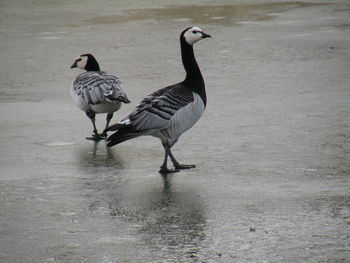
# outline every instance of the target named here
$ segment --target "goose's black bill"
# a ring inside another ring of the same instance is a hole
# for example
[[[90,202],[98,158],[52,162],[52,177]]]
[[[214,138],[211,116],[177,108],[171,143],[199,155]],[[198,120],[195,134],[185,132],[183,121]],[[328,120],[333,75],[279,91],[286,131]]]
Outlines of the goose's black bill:
[[[211,35],[209,34],[205,34],[207,33],[202,32],[202,38],[211,38]]]
[[[76,68],[77,66],[77,61],[75,61],[71,66],[70,68]]]

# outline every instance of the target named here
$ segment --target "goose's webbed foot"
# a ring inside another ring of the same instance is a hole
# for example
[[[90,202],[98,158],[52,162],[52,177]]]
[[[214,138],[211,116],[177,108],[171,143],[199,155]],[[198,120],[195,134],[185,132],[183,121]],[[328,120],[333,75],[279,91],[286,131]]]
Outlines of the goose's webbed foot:
[[[163,175],[175,173],[179,172],[179,170],[177,169],[170,169],[166,167],[161,166],[159,172],[159,173]]]
[[[97,133],[93,133],[91,137],[86,137],[86,139],[96,141],[96,142],[102,140],[104,140],[106,138],[107,134],[103,133],[100,134],[96,132]]]
[[[196,167],[195,165],[191,164],[187,165],[185,164],[181,164],[177,163],[176,165],[175,163],[175,168],[176,170],[187,169],[191,169]]]

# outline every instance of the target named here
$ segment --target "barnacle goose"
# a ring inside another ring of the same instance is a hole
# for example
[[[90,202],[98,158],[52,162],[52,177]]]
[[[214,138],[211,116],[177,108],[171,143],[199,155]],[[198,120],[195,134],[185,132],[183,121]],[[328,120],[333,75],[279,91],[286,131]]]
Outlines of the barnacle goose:
[[[123,119],[119,122],[107,128],[105,131],[117,131],[108,137],[108,147],[115,145],[127,140],[143,135],[151,135],[160,138],[165,151],[164,161],[159,172],[165,174],[178,171],[181,169],[187,169],[194,168],[196,165],[188,165],[180,164],[174,157],[171,151],[171,147],[175,144],[182,133],[189,129],[198,121],[205,109],[207,100],[204,81],[194,55],[193,48],[193,44],[198,41],[205,38],[209,38],[210,36],[197,27],[189,27],[182,32],[180,37],[182,61],[186,72],[186,76],[184,81],[158,90],[146,97]],[[168,169],[167,164],[168,156],[176,169]]]
[[[99,113],[107,113],[106,124],[107,129],[114,112],[120,109],[122,103],[128,103],[130,102],[127,96],[127,93],[122,82],[115,76],[100,70],[99,64],[92,54],[83,54],[78,57],[70,68],[79,68],[87,71],[77,76],[71,87],[71,95],[74,101],[81,110],[85,112],[90,119],[93,125],[93,136],[85,138],[97,141],[103,139],[107,136],[106,131],[99,135],[95,123],[95,115]]]

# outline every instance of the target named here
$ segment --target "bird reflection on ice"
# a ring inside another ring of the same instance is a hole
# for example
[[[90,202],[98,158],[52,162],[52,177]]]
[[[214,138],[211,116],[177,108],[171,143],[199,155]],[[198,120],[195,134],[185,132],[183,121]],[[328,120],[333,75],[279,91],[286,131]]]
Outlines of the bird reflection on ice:
[[[153,187],[145,188],[138,192],[125,192],[130,196],[124,196],[122,200],[117,195],[110,203],[111,215],[115,218],[133,222],[139,224],[138,233],[149,249],[166,252],[168,258],[170,253],[174,258],[185,257],[197,258],[204,246],[204,241],[206,240],[205,227],[206,223],[205,214],[200,198],[191,189],[173,189],[172,180],[172,176],[163,176],[163,188]]]

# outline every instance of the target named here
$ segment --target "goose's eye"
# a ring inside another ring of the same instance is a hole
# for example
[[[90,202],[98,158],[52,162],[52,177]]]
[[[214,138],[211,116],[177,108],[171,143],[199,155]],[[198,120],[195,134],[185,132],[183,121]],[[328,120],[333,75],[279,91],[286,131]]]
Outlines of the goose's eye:
[[[82,58],[79,58],[76,60],[77,62],[82,61]]]
[[[197,34],[199,32],[195,30],[192,31],[193,34]]]

